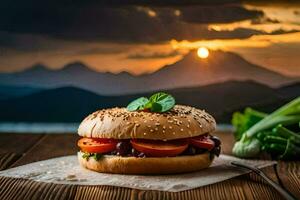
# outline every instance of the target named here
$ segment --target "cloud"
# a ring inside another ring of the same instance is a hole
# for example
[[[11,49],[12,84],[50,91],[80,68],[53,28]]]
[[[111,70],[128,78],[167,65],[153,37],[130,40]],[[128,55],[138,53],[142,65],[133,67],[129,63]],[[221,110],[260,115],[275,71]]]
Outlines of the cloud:
[[[83,55],[100,54],[118,54],[123,52],[126,51],[126,48],[122,47],[124,48],[116,47],[112,47],[108,45],[104,46],[106,47],[99,47],[89,48],[75,52],[74,54],[77,55]]]
[[[261,17],[259,18],[251,19],[251,23],[252,25],[261,24],[278,24],[281,22],[277,19],[272,19],[268,17]]]
[[[278,35],[282,34],[293,33],[300,32],[300,30],[294,29],[290,30],[278,29],[276,30],[275,30],[270,33],[266,33],[266,34],[273,35]]]
[[[265,14],[261,11],[255,10],[249,10],[239,5],[226,5],[224,6],[188,6],[181,9],[180,9],[182,13],[181,17],[183,21],[194,23],[201,23],[205,24],[212,23],[227,23],[244,20],[262,17]]]
[[[163,58],[174,57],[180,55],[181,55],[181,53],[175,50],[176,51],[164,52],[159,52],[143,53],[137,53],[128,55],[128,57],[126,58],[133,59],[159,59]]]
[[[77,2],[70,4],[64,2],[44,1],[42,2],[30,0],[25,2],[15,3],[12,1],[7,1],[0,8],[0,46],[9,47],[21,50],[45,50],[53,48],[57,48],[57,42],[54,47],[53,44],[48,42],[49,38],[64,41],[110,42],[125,43],[158,43],[173,40],[171,39],[182,40],[235,39],[247,38],[254,35],[269,34],[266,32],[249,28],[237,28],[233,30],[222,30],[224,31],[210,30],[207,23],[226,23],[248,19],[255,23],[276,23],[278,22],[263,15],[263,12],[253,9],[248,9],[239,4],[205,5],[196,5],[192,1],[193,5],[177,7],[167,6],[144,6],[139,5],[115,6],[108,6],[93,1],[92,3],[84,2]],[[97,47],[93,47],[77,53],[81,54],[100,53],[106,54],[119,53],[120,49],[110,49]],[[271,34],[282,34],[288,31],[282,30]]]
[[[62,42],[60,41],[53,42],[53,39],[51,39],[46,36],[39,35],[25,34],[13,33],[5,31],[0,31],[0,47],[3,48],[13,48],[14,50],[23,51],[31,51],[50,50],[59,48],[62,44]]]
[[[119,39],[113,42],[96,41],[96,42],[75,41],[59,39],[38,35],[4,32],[0,32],[0,50],[6,53],[9,49],[21,52],[51,52],[62,53],[71,56],[83,55],[102,54],[118,54],[130,51],[131,44],[127,43],[119,43]],[[256,35],[275,35],[298,32],[300,31],[296,29],[287,30],[283,29],[277,29],[271,32],[267,32],[255,29],[241,28],[237,28],[233,30],[225,30],[221,31],[209,30],[206,27],[185,29],[183,24],[176,27],[181,29],[181,32],[171,32],[168,37],[166,35],[165,40],[170,40],[175,38],[177,40],[188,40],[192,41],[199,40],[224,39],[244,39]],[[162,58],[172,57],[178,55],[178,52],[169,52],[163,53],[136,53],[129,56],[130,59],[139,59]],[[134,40],[131,42],[145,42],[142,37],[140,40]],[[153,38],[157,38],[154,36],[151,41],[154,42]],[[162,40],[156,40],[159,42]]]
[[[23,1],[16,3],[13,1],[7,1],[0,8],[0,30],[16,34],[28,34],[48,36],[66,40],[99,41],[134,42],[152,43],[176,39],[203,39],[212,38],[208,35],[217,35],[217,38],[233,38],[227,32],[222,36],[222,32],[216,33],[208,30],[206,23],[213,22],[217,23],[222,22],[229,22],[251,18],[255,18],[263,14],[255,10],[248,10],[239,5],[234,5],[214,6],[208,5],[204,6],[185,6],[181,7],[159,6],[154,7],[136,6],[104,6],[100,3],[94,2],[90,3],[86,2],[75,2],[71,4],[52,1]],[[243,34],[242,38],[246,37]]]

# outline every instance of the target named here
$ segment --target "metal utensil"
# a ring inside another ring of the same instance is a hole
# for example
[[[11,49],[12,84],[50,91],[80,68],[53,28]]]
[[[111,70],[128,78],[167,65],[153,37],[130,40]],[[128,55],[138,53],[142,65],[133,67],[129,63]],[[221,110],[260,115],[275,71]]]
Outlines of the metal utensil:
[[[286,190],[284,189],[279,185],[264,174],[259,168],[248,165],[240,162],[232,161],[231,164],[237,167],[239,167],[251,170],[252,171],[261,176],[265,181],[276,189],[285,199],[290,200],[296,200],[296,198]]]

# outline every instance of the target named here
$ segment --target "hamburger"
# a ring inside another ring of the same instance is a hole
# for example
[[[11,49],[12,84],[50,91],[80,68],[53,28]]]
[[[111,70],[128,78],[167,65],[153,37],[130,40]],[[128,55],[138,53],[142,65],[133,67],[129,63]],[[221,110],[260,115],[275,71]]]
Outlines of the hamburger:
[[[100,110],[93,113],[86,117],[79,126],[78,133],[81,137],[78,142],[79,149],[78,158],[80,165],[88,169],[99,172],[107,173],[130,174],[170,174],[196,171],[209,167],[215,156],[219,156],[221,143],[219,139],[211,134],[216,128],[216,123],[213,117],[204,111],[189,106],[179,105],[175,105],[175,100],[172,96],[165,93],[159,93],[152,96],[148,99],[143,97],[134,101],[125,108],[113,108]]]

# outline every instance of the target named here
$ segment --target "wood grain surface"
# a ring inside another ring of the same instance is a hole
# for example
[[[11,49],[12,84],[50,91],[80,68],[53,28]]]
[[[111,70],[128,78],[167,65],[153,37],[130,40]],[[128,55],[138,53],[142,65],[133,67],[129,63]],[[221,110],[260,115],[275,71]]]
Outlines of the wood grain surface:
[[[283,199],[277,192],[254,173],[241,176],[219,183],[191,190],[175,193],[169,192],[149,191],[107,186],[76,186],[36,182],[27,180],[0,177],[0,200],[29,199],[120,199],[213,199],[279,199]],[[36,161],[47,159],[60,156],[76,154],[77,150],[76,143],[78,136],[74,134],[53,135],[35,134],[0,134],[0,170],[8,168],[22,165]],[[300,200],[300,161],[288,162],[279,161],[277,167],[270,167],[263,169],[267,175],[287,189]],[[234,141],[231,133],[227,132],[220,132],[216,133],[222,140],[222,153],[231,154],[231,149]],[[267,158],[265,155],[261,158]]]

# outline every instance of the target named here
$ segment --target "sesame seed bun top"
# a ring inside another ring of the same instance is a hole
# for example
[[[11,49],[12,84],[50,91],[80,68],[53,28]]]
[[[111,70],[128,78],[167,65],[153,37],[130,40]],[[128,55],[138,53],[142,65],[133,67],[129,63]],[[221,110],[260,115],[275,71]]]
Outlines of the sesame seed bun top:
[[[158,113],[139,111],[129,111],[125,108],[115,108],[100,110],[93,113],[86,117],[79,126],[78,133],[81,137],[102,138],[127,139],[133,138],[137,138],[157,140],[169,140],[183,138],[187,138],[205,134],[214,131],[216,127],[216,123],[213,117],[204,111],[189,106],[175,105],[174,108],[167,112],[163,113]]]

